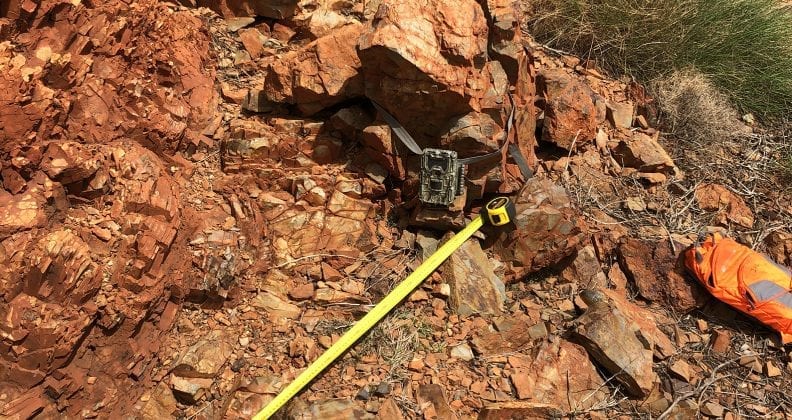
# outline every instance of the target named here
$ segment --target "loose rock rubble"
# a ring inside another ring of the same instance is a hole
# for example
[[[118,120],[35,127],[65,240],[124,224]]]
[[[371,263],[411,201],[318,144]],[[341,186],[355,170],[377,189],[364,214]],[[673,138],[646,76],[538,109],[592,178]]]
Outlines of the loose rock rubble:
[[[289,418],[529,418],[671,414],[718,416],[787,412],[790,408],[773,389],[783,389],[789,356],[761,339],[747,343],[736,314],[710,301],[684,274],[675,256],[697,238],[693,231],[665,231],[656,223],[671,184],[680,186],[686,176],[666,151],[641,86],[606,79],[594,64],[550,53],[523,36],[521,3],[507,0],[312,1],[118,1],[12,0],[0,10],[0,320],[0,414],[5,418],[250,418],[450,235],[479,212],[484,199],[507,193],[518,206],[513,231],[486,229],[465,244],[388,317],[283,411]],[[521,151],[533,176],[529,178],[512,155],[471,166],[466,177],[466,192],[448,210],[427,208],[416,201],[418,160],[393,135],[366,98],[376,101],[402,123],[422,147],[453,148],[463,158],[502,149],[501,138]],[[763,222],[734,188],[704,182],[684,194],[717,225],[749,229]],[[792,237],[786,228],[767,232],[768,252],[781,264],[792,259]],[[744,386],[719,375],[717,360],[736,357],[751,382]],[[743,408],[724,391],[739,387],[752,401]],[[710,375],[717,393],[692,397]],[[648,223],[615,220],[614,209]],[[504,137],[512,113],[514,128]]]

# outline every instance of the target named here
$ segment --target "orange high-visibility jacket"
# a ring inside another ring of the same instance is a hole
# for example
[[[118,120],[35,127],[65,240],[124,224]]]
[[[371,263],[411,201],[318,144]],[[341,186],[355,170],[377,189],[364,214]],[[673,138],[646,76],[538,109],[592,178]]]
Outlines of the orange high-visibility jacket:
[[[714,297],[747,314],[779,332],[783,343],[792,342],[792,292],[790,292],[792,273],[789,268],[779,265],[768,257],[719,234],[714,234],[702,243],[695,244],[685,252],[685,266],[709,291]]]

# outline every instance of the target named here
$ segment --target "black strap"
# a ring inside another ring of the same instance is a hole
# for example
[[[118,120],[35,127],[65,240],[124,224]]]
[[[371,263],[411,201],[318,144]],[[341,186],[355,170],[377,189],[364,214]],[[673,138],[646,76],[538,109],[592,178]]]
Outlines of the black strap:
[[[458,159],[459,162],[463,164],[468,165],[484,161],[496,156],[502,155],[504,148],[506,148],[508,144],[508,135],[511,130],[514,113],[514,106],[512,106],[511,111],[509,117],[507,121],[506,128],[501,137],[503,144],[498,150],[484,155],[466,158]]]
[[[414,153],[421,156],[424,153],[422,149],[407,131],[396,119],[377,103],[372,100],[371,101],[380,114],[381,114],[392,130],[405,146]]]
[[[509,145],[509,152],[515,162],[520,170],[523,177],[526,181],[533,176],[533,172],[529,166],[525,158],[516,144],[513,143]]]
[[[422,155],[424,151],[401,124],[397,120],[375,101],[371,100],[375,107],[382,116],[399,139],[409,150],[418,155]],[[503,143],[501,147],[497,150],[483,155],[458,159],[458,162],[464,165],[468,165],[484,161],[497,156],[502,155],[504,149],[508,144],[508,134],[512,127],[514,112],[514,106],[512,105],[511,113],[507,122],[506,129],[501,137]]]

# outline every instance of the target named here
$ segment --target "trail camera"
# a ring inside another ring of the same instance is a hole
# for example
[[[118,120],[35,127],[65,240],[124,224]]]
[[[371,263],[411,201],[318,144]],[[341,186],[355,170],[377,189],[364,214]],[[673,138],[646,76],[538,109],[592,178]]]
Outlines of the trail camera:
[[[464,165],[458,160],[456,151],[426,148],[422,155],[421,160],[419,198],[423,203],[440,206],[449,206],[457,196],[462,195],[464,188]]]

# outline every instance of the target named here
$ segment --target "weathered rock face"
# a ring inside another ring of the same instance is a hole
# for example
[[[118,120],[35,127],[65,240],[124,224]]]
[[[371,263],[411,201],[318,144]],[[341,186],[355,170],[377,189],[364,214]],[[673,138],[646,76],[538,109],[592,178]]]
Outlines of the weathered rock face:
[[[754,215],[743,199],[723,186],[718,184],[700,184],[694,194],[698,204],[702,210],[713,211],[718,212],[717,217],[717,222],[726,226],[729,221],[745,228],[749,228],[753,227],[754,221]]]
[[[194,254],[187,253],[190,231],[200,217],[185,223],[182,216],[197,214],[181,200],[186,196],[180,176],[192,168],[176,151],[191,153],[215,144],[202,134],[215,110],[214,73],[208,59],[209,39],[203,23],[197,16],[157,2],[104,2],[94,5],[54,2],[30,2],[16,26],[29,32],[0,45],[0,171],[4,188],[0,194],[0,315],[4,319],[0,326],[0,381],[7,385],[1,415],[98,416],[90,407],[105,407],[104,416],[117,417],[130,408],[150,384],[162,335],[174,322],[180,302],[194,291],[205,292],[214,287],[214,295],[230,283],[217,284],[240,264],[211,258],[206,247],[197,245]],[[168,412],[172,404],[165,402],[153,411]],[[201,275],[187,276],[194,269]]]
[[[557,338],[553,341],[543,343],[539,348],[534,350],[534,357],[529,365],[519,368],[510,377],[520,399],[526,399],[536,403],[556,403],[559,410],[565,412],[580,410],[585,410],[603,401],[608,395],[603,388],[604,381],[589,360],[588,355],[583,348],[575,344]]]
[[[501,113],[508,80],[501,64],[486,60],[488,37],[487,21],[481,6],[473,0],[455,1],[444,0],[438,1],[417,0],[413,1],[383,1],[372,23],[372,28],[360,38],[359,53],[365,75],[366,95],[379,103],[402,123],[423,147],[430,146],[429,140],[440,137],[449,119],[473,112],[488,112],[500,123],[504,118]]]
[[[218,102],[213,87],[213,72],[208,64],[208,37],[199,19],[185,12],[170,13],[150,8],[157,2],[145,1],[121,7],[114,3],[99,5],[95,8],[83,8],[59,2],[48,2],[26,18],[39,41],[26,46],[25,54],[16,53],[7,45],[0,46],[0,83],[5,87],[0,94],[0,101],[3,111],[0,115],[0,152],[28,160],[25,172],[38,162],[21,151],[35,139],[75,140],[87,143],[104,143],[123,137],[156,150],[183,150],[212,142],[200,133]],[[53,18],[50,14],[58,15],[61,25],[49,26],[41,23]],[[140,120],[127,118],[129,114],[145,113],[146,118]],[[96,65],[104,68],[102,72],[90,71]],[[178,89],[179,95],[168,94],[169,89]],[[37,136],[28,136],[35,127]],[[161,19],[161,25],[154,25],[155,19]],[[119,13],[129,17],[120,20]],[[150,9],[153,13],[137,13]],[[94,62],[94,55],[103,57]],[[62,119],[58,125],[53,122],[58,118]]]
[[[487,256],[476,240],[469,240],[453,253],[441,267],[441,271],[444,279],[451,287],[450,306],[458,315],[465,316],[473,314],[485,314],[496,315],[501,313],[506,296],[503,283],[494,272]]]
[[[357,40],[366,28],[358,23],[348,25],[314,41],[301,49],[282,56],[274,56],[265,66],[266,77],[264,84],[264,92],[266,99],[273,102],[294,104],[307,116],[346,99],[363,94],[363,83],[360,71],[361,64],[356,51]]]
[[[400,121],[423,147],[442,147],[456,150],[462,158],[495,151],[503,146],[503,136],[510,105],[507,97],[509,78],[516,80],[520,71],[525,73],[523,85],[514,101],[517,106],[518,134],[505,141],[517,142],[531,167],[535,166],[534,141],[533,83],[519,38],[513,3],[493,3],[487,6],[490,23],[500,29],[493,40],[489,40],[487,22],[482,6],[471,0],[456,2],[418,0],[411,2],[382,2],[371,23],[351,22],[334,29],[298,50],[266,58],[262,62],[266,76],[263,88],[251,90],[243,106],[257,113],[272,110],[276,104],[293,104],[304,114],[309,115],[346,100],[366,96],[377,101]],[[354,121],[341,121],[354,130],[353,138],[366,144],[368,156],[397,180],[408,180],[405,156],[411,156],[396,139],[391,140],[388,126],[373,124],[366,115],[358,118],[360,109],[338,112],[341,119],[355,116]],[[498,165],[498,159],[472,166],[470,173],[472,198],[480,198],[485,191],[513,192],[521,175],[515,165]],[[488,41],[500,52],[501,61],[488,60]],[[322,14],[312,11],[310,21]],[[506,75],[503,65],[509,65],[510,77]]]
[[[517,216],[515,221],[516,229],[506,234],[504,239],[495,246],[502,260],[510,265],[510,278],[517,279],[525,275],[551,265],[572,254],[583,238],[584,224],[575,213],[565,190],[549,180],[531,179],[524,186],[516,200]]]
[[[594,92],[585,84],[562,69],[549,69],[539,73],[537,77],[538,94],[544,96],[544,107],[545,117],[542,130],[542,140],[551,142],[562,148],[569,150],[573,149],[573,143],[580,145],[590,142],[595,137],[597,126],[597,113],[594,101]]]
[[[639,327],[623,315],[620,310],[609,304],[606,296],[600,291],[587,290],[581,295],[588,306],[586,311],[577,321],[576,336],[592,357],[608,371],[620,383],[625,387],[626,392],[637,397],[646,397],[654,387],[658,379],[652,368],[653,363],[651,345],[638,339],[636,333]]]
[[[698,283],[686,279],[684,266],[675,254],[668,240],[657,242],[649,242],[634,238],[625,238],[618,247],[618,256],[621,269],[633,283],[641,296],[649,301],[661,303],[674,308],[680,312],[687,312],[701,305],[707,299],[707,294]]]
[[[489,49],[490,55],[497,59],[502,65],[508,76],[511,83],[515,83],[517,79],[519,61],[523,55],[521,42],[518,7],[519,3],[513,0],[489,0],[481,3],[487,17],[489,26]]]
[[[22,232],[2,238],[4,247],[17,244],[18,248],[1,255],[0,261],[11,270],[1,293],[6,302],[3,329],[15,334],[3,338],[2,345],[16,348],[15,352],[3,351],[3,371],[13,373],[3,379],[28,387],[36,385],[56,369],[66,368],[81,344],[95,330],[131,332],[149,318],[149,305],[165,309],[168,294],[162,281],[164,274],[178,262],[165,251],[173,242],[180,226],[178,188],[164,170],[154,154],[134,144],[108,146],[97,149],[94,158],[97,163],[94,173],[69,166],[79,161],[80,145],[72,144],[69,149],[76,154],[63,160],[55,178],[70,176],[71,193],[80,193],[74,185],[111,188],[105,206],[62,209],[76,221],[92,214],[93,226],[49,220],[45,225],[29,220]],[[114,348],[113,336],[102,339],[108,347],[103,357],[94,359],[92,376],[100,374],[109,362],[115,363],[134,358],[128,351],[127,339],[122,337],[123,347]],[[76,370],[61,381],[61,387],[76,386],[82,380]],[[147,329],[134,337],[144,342],[158,333]],[[151,357],[150,349],[140,348],[141,357]],[[116,249],[115,257],[110,256],[110,244]],[[119,286],[117,290],[106,281],[112,280]],[[146,359],[142,359],[136,370],[146,365]],[[38,189],[33,183],[30,192]]]
[[[275,19],[281,19],[293,16],[299,2],[296,0],[223,0],[219,1],[199,0],[181,0],[181,2],[191,6],[208,7],[227,17],[236,17],[259,16],[267,17]]]

